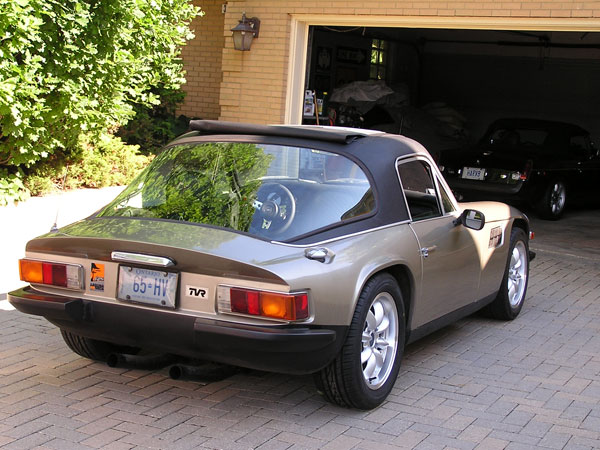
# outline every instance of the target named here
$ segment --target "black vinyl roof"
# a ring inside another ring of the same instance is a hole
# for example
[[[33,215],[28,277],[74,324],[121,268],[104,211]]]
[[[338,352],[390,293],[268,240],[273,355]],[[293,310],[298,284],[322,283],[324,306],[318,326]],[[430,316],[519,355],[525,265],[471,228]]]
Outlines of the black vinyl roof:
[[[407,220],[409,216],[404,202],[396,168],[396,160],[402,157],[426,153],[421,145],[407,137],[377,131],[337,127],[262,125],[204,120],[195,120],[190,122],[190,132],[173,141],[170,145],[219,141],[246,142],[304,147],[342,154],[354,161],[365,171],[372,185],[376,202],[376,211],[359,220],[339,223],[325,229],[319,230],[309,236],[302,236],[294,239],[293,243],[302,244],[332,238]]]

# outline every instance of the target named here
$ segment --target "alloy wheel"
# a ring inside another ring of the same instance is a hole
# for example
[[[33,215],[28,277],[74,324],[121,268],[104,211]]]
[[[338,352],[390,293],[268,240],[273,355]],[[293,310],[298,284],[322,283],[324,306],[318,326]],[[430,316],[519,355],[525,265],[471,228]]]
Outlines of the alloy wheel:
[[[510,305],[514,308],[518,306],[523,299],[527,278],[527,262],[526,247],[522,241],[518,241],[513,249],[508,270],[508,296]]]
[[[361,356],[361,363],[364,380],[369,388],[375,390],[385,383],[388,378],[394,363],[398,341],[398,314],[393,297],[388,292],[380,292],[373,301],[367,314],[362,335]]]

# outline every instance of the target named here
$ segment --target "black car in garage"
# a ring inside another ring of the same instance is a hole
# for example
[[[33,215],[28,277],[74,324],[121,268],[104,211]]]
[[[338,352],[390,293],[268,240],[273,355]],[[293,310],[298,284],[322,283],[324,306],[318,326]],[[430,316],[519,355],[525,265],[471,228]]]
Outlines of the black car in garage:
[[[552,220],[560,218],[568,202],[597,201],[600,185],[600,153],[593,145],[588,132],[579,126],[562,122],[534,119],[507,118],[494,121],[477,145],[469,148],[443,152],[439,162],[440,168],[450,186],[461,200],[498,200],[511,203],[528,204],[535,208],[540,217]]]

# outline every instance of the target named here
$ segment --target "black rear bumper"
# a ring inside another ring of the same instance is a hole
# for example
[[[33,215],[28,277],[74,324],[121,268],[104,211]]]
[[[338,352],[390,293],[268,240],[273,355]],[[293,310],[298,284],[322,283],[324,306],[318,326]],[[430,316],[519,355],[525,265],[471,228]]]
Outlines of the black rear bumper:
[[[447,181],[451,189],[463,195],[469,199],[488,199],[492,200],[511,199],[517,199],[524,200],[528,194],[528,190],[524,183],[508,184],[496,183],[472,180],[466,180],[459,178],[448,178]]]
[[[85,300],[77,297],[65,297],[39,293],[29,286],[7,294],[9,301],[17,310],[25,313],[42,316],[62,329],[90,338],[127,346],[149,348],[154,350],[192,358],[203,359],[262,370],[294,374],[303,374],[315,372],[329,364],[339,352],[347,330],[344,326],[287,325],[275,326],[262,326],[234,323],[218,320],[191,316],[171,311],[164,311],[128,305]]]

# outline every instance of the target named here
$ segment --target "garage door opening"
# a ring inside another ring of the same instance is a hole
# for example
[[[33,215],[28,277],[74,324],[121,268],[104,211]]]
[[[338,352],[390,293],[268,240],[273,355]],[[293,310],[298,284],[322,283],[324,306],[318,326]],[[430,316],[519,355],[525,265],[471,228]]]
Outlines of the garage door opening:
[[[302,122],[371,128],[407,135],[420,141],[433,153],[470,143],[482,135],[489,123],[500,117],[525,117],[571,122],[589,130],[597,143],[600,137],[600,82],[600,32],[441,29],[347,26],[310,26],[308,30],[304,81]],[[317,118],[316,111],[320,109],[322,114]]]

